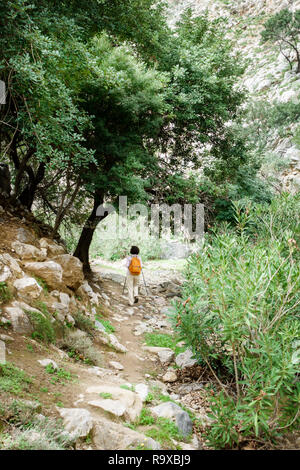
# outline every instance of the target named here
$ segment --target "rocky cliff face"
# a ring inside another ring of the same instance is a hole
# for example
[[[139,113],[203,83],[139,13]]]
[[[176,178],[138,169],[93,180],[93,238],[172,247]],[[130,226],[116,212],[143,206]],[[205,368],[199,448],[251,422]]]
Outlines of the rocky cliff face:
[[[169,20],[171,27],[178,20],[182,12],[187,8],[191,8],[195,15],[200,14],[207,10],[210,17],[215,18],[221,16],[226,17],[228,22],[228,35],[234,42],[234,48],[239,51],[248,64],[241,83],[248,91],[249,97],[246,107],[253,106],[260,106],[263,111],[266,106],[279,103],[298,103],[300,91],[300,75],[290,68],[289,64],[277,47],[269,43],[264,44],[260,42],[263,25],[269,17],[284,8],[294,11],[300,8],[300,0],[169,0]],[[296,193],[300,188],[300,151],[293,140],[297,125],[289,124],[279,131],[274,129],[264,136],[266,143],[264,152],[267,162],[263,167],[264,176],[278,177],[279,187]],[[248,122],[244,125],[253,124]]]

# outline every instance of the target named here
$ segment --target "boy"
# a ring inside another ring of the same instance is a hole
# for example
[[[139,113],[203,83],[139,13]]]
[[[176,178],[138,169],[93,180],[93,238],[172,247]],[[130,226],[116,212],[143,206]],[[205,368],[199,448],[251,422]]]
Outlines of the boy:
[[[142,263],[141,259],[139,255],[139,248],[135,246],[131,246],[130,255],[127,257],[126,262],[127,272],[126,281],[128,292],[128,298],[130,307],[135,304],[133,303],[138,303],[138,288],[140,276],[142,268]]]

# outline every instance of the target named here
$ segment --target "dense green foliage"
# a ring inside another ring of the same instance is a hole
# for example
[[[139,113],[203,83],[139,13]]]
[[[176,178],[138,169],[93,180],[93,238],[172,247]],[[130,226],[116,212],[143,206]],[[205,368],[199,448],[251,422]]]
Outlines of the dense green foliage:
[[[75,252],[88,269],[88,252],[95,227],[104,218],[96,216],[96,208],[105,201],[114,203],[119,195],[127,195],[130,202],[161,201],[167,193],[161,191],[161,181],[165,181],[173,198],[181,194],[187,168],[207,168],[214,180],[234,179],[238,169],[247,163],[247,149],[243,140],[236,136],[227,123],[234,120],[243,95],[234,84],[243,70],[232,53],[230,41],[224,39],[226,24],[221,20],[210,22],[207,17],[193,18],[189,10],[184,14],[173,32],[166,23],[164,4],[153,0],[61,2],[18,0],[14,2],[6,0],[1,3],[0,78],[7,84],[7,104],[1,107],[1,160],[8,163],[12,172],[13,196],[29,209],[34,208],[37,214],[53,225],[53,233],[57,234],[62,225],[85,224]]]
[[[236,228],[231,230],[227,225],[217,227],[216,232],[206,236],[203,251],[190,257],[184,292],[189,301],[178,306],[176,321],[181,335],[194,352],[200,363],[206,364],[214,374],[220,389],[211,399],[213,422],[207,435],[213,446],[222,447],[238,445],[248,439],[276,438],[282,432],[289,431],[299,424],[299,408],[300,390],[297,376],[299,369],[299,328],[300,298],[299,245],[300,241],[299,222],[300,197],[284,195],[273,200],[270,207],[263,205],[253,206],[236,203]],[[234,384],[234,388],[227,386],[231,380]]]

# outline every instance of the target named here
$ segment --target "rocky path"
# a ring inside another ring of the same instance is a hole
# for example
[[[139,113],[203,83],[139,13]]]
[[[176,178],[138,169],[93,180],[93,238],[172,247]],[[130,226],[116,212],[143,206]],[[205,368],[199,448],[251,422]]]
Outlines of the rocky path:
[[[147,278],[148,292],[141,286],[139,303],[132,307],[128,306],[126,291],[123,296],[123,275],[107,268],[105,273],[94,265],[94,276],[91,284],[94,290],[98,286],[110,314],[107,318],[115,329],[114,334],[120,345],[127,349],[125,353],[108,348],[103,352],[104,360],[103,368],[90,367],[80,375],[80,388],[74,401],[77,411],[63,409],[59,411],[70,429],[81,420],[85,425],[84,435],[91,425],[93,429],[93,443],[90,448],[105,449],[144,448],[170,448],[193,449],[203,448],[203,444],[192,430],[193,426],[189,416],[180,406],[181,399],[185,398],[184,405],[196,415],[199,410],[188,405],[187,397],[203,388],[201,385],[185,390],[182,383],[176,384],[177,376],[174,367],[174,351],[168,348],[148,347],[145,342],[144,333],[174,334],[168,319],[171,298],[176,298],[180,290],[180,274],[172,271],[169,273],[165,272],[164,281],[159,283],[152,275],[152,283]],[[176,423],[182,435],[190,435],[189,439],[181,442],[171,438],[169,444],[162,445],[154,439],[143,435],[147,427],[135,425],[145,406],[153,416],[167,418]],[[146,401],[155,391],[165,398],[162,403],[154,399],[153,403]],[[188,356],[181,355],[183,368],[187,364],[192,366],[195,362]],[[183,393],[179,395],[173,392],[175,384],[180,386]],[[170,397],[169,403],[166,397]]]

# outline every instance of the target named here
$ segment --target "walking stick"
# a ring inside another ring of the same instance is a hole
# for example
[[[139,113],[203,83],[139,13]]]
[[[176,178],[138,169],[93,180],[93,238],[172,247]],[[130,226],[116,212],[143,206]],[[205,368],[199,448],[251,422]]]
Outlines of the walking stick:
[[[142,274],[144,282],[146,293],[148,296],[148,292],[145,280],[144,275],[142,270]]]
[[[124,294],[126,283],[126,277],[125,275],[125,279],[123,288],[122,295]]]

